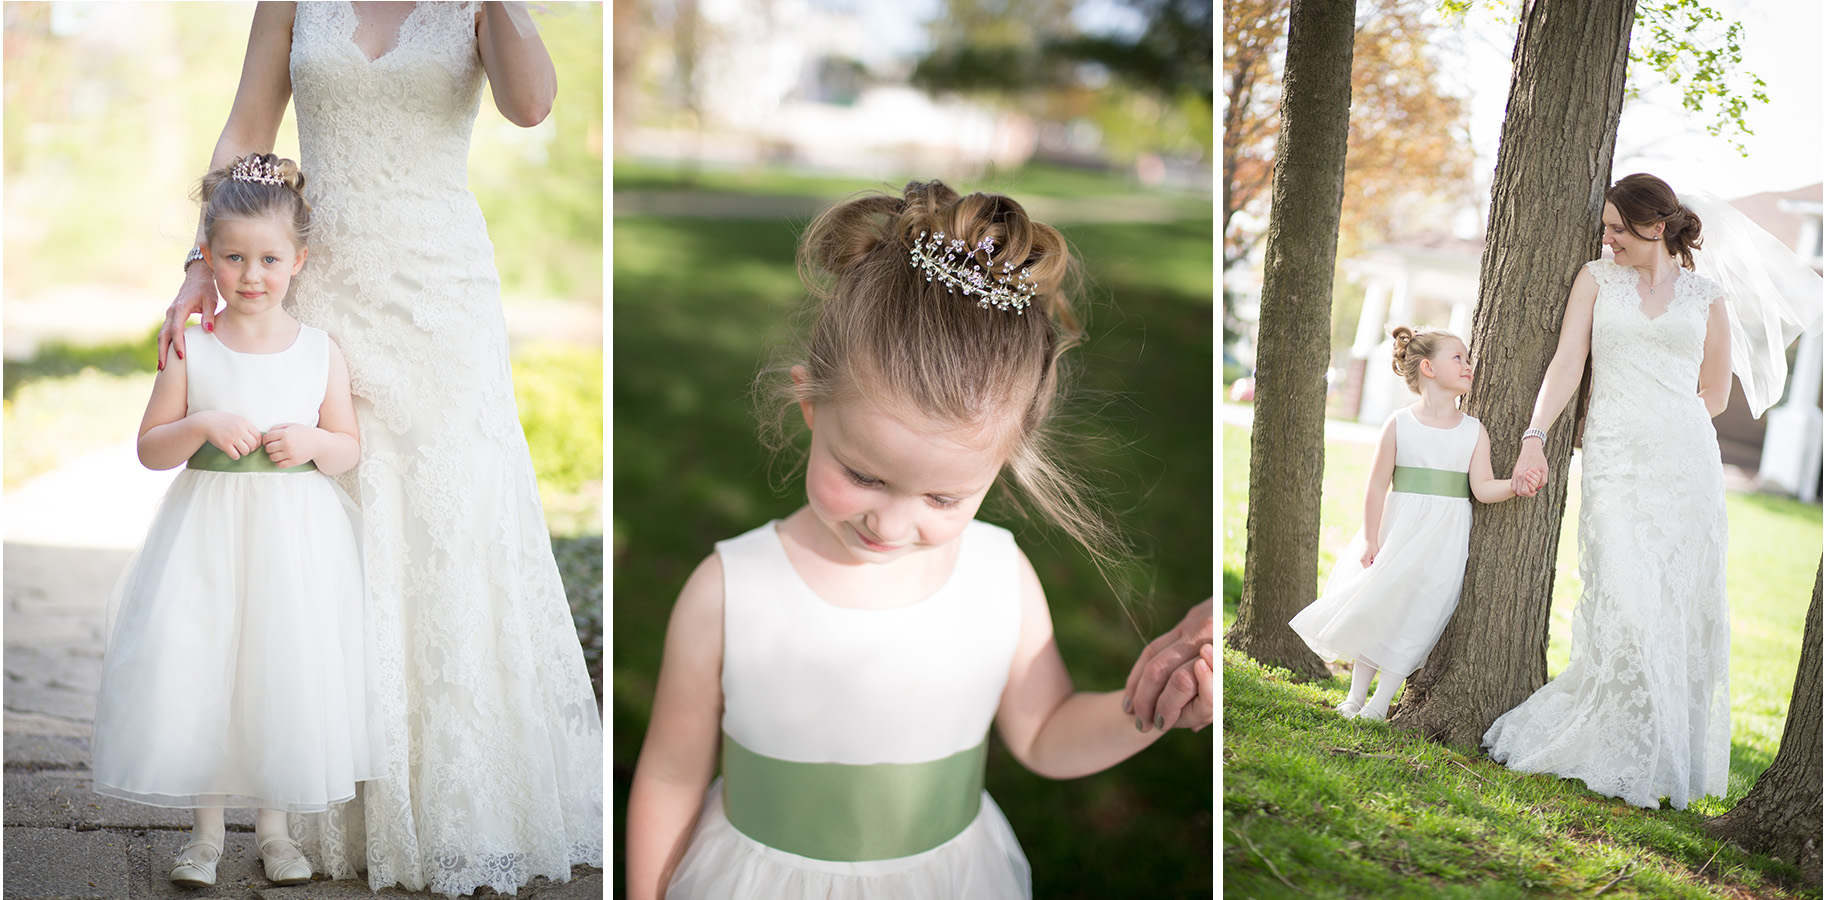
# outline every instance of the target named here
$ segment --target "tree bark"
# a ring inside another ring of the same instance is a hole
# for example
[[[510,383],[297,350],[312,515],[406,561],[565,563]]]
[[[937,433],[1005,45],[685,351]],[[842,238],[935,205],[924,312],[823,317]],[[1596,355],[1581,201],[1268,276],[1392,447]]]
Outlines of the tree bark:
[[[1635,0],[1528,0],[1521,14],[1510,90],[1499,150],[1471,344],[1478,371],[1466,410],[1483,420],[1492,441],[1492,463],[1498,475],[1510,472],[1543,375],[1556,347],[1570,288],[1580,267],[1600,253],[1600,225],[1622,100]],[[1464,584],[1457,611],[1423,669],[1414,674],[1393,723],[1452,744],[1476,746],[1491,723],[1544,684],[1552,588],[1577,404],[1570,404],[1553,427],[1546,449],[1552,471],[1546,488],[1534,497],[1476,507]]]
[[[1821,588],[1825,586],[1825,557],[1822,561],[1809,606],[1793,692],[1777,757],[1737,806],[1705,823],[1706,831],[1717,839],[1731,841],[1750,851],[1770,855],[1798,865],[1815,891],[1821,884],[1821,831],[1825,816],[1822,800],[1821,770],[1825,765],[1825,754],[1822,750],[1821,717],[1825,691],[1821,676]]]
[[[1226,643],[1258,660],[1309,678],[1328,677],[1328,670],[1286,623],[1316,597],[1324,417],[1331,295],[1344,181],[1354,35],[1355,0],[1294,0],[1291,10],[1262,297],[1252,444],[1244,587],[1236,621],[1225,637]]]

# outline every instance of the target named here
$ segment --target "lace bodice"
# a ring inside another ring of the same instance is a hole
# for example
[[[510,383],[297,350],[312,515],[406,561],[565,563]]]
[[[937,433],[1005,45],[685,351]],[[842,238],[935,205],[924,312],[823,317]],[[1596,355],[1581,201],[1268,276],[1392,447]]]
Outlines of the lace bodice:
[[[401,24],[393,46],[373,61],[353,42],[358,22],[352,6],[344,1],[297,4],[291,71],[302,154],[311,163],[306,172],[320,195],[342,210],[350,199],[381,205],[391,196],[432,197],[453,192],[466,194],[466,168],[472,128],[478,111],[484,75],[474,44],[474,3],[419,3]]]
[[[476,47],[474,3],[421,3],[402,21],[392,48],[373,61],[353,42],[357,18],[348,2],[297,4],[290,67],[307,195],[314,208],[309,262],[295,283],[290,302],[296,316],[333,334],[349,359],[354,393],[372,403],[376,417],[398,434],[430,415],[461,408],[474,385],[469,366],[479,358],[502,362],[485,387],[493,399],[510,401],[505,330],[491,244],[479,206],[466,187],[466,161],[485,76]],[[509,439],[518,422],[493,414],[479,423],[489,436]],[[489,403],[482,412],[505,410],[509,404]]]
[[[1624,406],[1650,414],[1660,409],[1694,405],[1703,412],[1697,392],[1710,304],[1720,294],[1714,282],[1684,269],[1672,283],[1673,296],[1664,312],[1651,319],[1643,310],[1638,288],[1639,271],[1602,258],[1586,265],[1599,286],[1594,310],[1590,353],[1592,366],[1592,419],[1627,416]]]

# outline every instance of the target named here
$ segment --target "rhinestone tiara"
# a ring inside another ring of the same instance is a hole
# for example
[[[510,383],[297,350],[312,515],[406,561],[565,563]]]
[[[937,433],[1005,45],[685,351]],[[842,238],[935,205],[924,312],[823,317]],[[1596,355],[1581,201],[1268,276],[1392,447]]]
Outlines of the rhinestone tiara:
[[[231,165],[229,175],[232,180],[280,185],[286,184],[277,166],[267,162],[259,154],[252,154],[237,160]]]
[[[990,259],[996,246],[991,236],[984,236],[973,249],[962,239],[947,239],[945,232],[930,233],[922,231],[910,252],[910,262],[925,274],[927,283],[936,281],[953,294],[976,297],[978,306],[1023,314],[1037,292],[1030,279],[1030,270],[1022,267],[1016,274],[1013,261],[1004,262],[998,274]]]

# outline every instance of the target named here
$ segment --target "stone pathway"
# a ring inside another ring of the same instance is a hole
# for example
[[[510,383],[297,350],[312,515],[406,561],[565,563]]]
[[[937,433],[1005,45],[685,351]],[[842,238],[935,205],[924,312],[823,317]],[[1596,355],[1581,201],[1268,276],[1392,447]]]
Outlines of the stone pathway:
[[[150,473],[137,465],[129,447],[100,449],[45,477],[7,495],[4,558],[4,864],[4,895],[11,900],[70,900],[167,897],[284,900],[385,897],[430,898],[440,895],[391,889],[374,894],[362,881],[342,880],[279,888],[264,879],[253,843],[251,811],[237,810],[228,815],[228,839],[214,888],[181,889],[168,882],[167,871],[190,823],[189,812],[147,806],[96,795],[90,788],[90,741],[102,658],[107,600],[172,473]],[[520,890],[518,897],[542,900],[579,900],[606,896],[603,870],[579,865],[567,884],[538,880]]]

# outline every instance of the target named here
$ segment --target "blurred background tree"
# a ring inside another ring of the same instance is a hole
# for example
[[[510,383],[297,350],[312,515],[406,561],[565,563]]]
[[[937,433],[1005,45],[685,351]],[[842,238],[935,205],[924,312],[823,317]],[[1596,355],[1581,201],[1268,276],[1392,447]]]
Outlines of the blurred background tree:
[[[1343,257],[1370,242],[1402,236],[1418,228],[1437,228],[1436,211],[1464,206],[1474,191],[1467,103],[1450,92],[1429,46],[1443,25],[1429,0],[1364,0],[1358,5],[1351,85],[1352,100],[1339,254]],[[1288,0],[1226,0],[1224,30],[1226,97],[1222,213],[1225,270],[1251,255],[1265,235],[1274,146],[1278,131]]]

